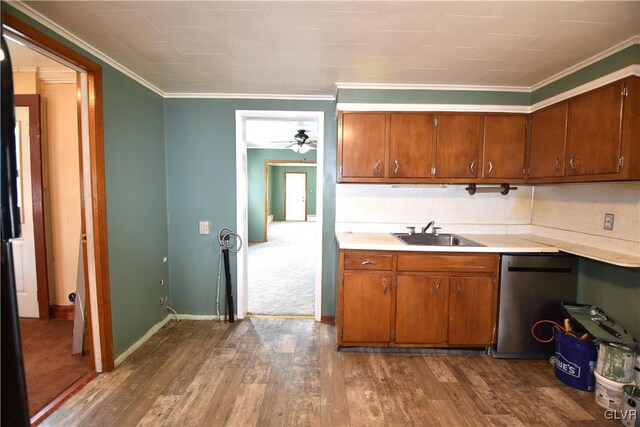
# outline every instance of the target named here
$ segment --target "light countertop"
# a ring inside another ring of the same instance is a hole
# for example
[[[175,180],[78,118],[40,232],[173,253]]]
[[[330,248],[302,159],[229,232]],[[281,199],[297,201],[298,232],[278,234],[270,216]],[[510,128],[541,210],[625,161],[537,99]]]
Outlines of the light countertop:
[[[640,268],[640,254],[636,255],[620,253],[595,247],[581,245],[573,243],[532,234],[481,234],[453,233],[484,246],[433,246],[409,245],[389,233],[345,232],[336,232],[339,249],[356,250],[413,251],[420,252],[501,253],[556,253],[561,251],[619,266],[635,268]]]

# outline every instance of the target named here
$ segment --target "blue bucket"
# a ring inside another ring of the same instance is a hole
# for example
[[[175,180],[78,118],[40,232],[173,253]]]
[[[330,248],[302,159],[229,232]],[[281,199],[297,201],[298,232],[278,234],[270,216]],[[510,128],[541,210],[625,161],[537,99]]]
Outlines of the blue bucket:
[[[594,391],[595,387],[595,381],[594,370],[597,359],[597,351],[596,346],[558,330],[555,330],[554,335],[556,344],[555,349],[556,362],[555,365],[555,373],[557,378],[565,384],[571,387],[585,391]]]

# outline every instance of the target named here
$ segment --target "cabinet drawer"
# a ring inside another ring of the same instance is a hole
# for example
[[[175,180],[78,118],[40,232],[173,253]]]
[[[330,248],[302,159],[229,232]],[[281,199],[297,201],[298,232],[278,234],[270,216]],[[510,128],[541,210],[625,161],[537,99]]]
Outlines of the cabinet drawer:
[[[438,272],[452,271],[459,272],[485,272],[489,273],[494,272],[496,265],[496,261],[497,255],[487,255],[427,254],[411,253],[398,255],[397,271]]]
[[[381,254],[362,252],[364,253],[346,253],[344,257],[344,270],[392,270],[392,255],[388,254]]]

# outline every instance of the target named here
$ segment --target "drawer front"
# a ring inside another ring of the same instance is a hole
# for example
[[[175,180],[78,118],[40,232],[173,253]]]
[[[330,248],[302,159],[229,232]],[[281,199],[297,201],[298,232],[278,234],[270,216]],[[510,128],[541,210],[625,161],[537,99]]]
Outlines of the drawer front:
[[[364,252],[360,253],[346,253],[344,257],[344,270],[382,270],[387,271],[392,269],[392,255],[388,254],[380,254],[369,252]]]
[[[496,267],[497,255],[478,255],[438,254],[425,254],[411,253],[398,255],[397,271],[440,272],[452,271],[459,272],[483,272],[490,273],[494,272]]]

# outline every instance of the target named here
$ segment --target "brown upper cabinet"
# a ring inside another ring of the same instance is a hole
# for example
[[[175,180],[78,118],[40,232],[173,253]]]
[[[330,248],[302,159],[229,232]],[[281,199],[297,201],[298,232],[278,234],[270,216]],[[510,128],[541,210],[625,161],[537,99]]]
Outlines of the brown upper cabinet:
[[[483,169],[482,177],[484,182],[515,182],[524,180],[526,176],[526,165],[525,160],[526,148],[527,120],[525,114],[487,114],[484,118]]]
[[[459,179],[467,182],[478,177],[479,164],[481,155],[483,124],[483,114],[451,114],[439,113],[436,119],[437,136],[436,141],[436,149],[434,169],[436,179],[449,181]]]
[[[391,113],[390,118],[389,178],[431,178],[432,159],[435,133],[434,128],[434,114],[409,113]]]
[[[340,119],[338,156],[339,170],[339,178],[356,181],[384,181],[386,164],[385,160],[386,156],[387,113],[361,113],[340,113]]]
[[[544,178],[563,177],[565,168],[566,139],[567,133],[568,102],[563,102],[535,112],[531,114],[531,123],[529,149],[529,178]]]
[[[567,149],[567,175],[593,175],[618,173],[620,169],[622,130],[622,123],[626,86],[624,82],[617,82],[576,97],[569,101],[569,124]]]

